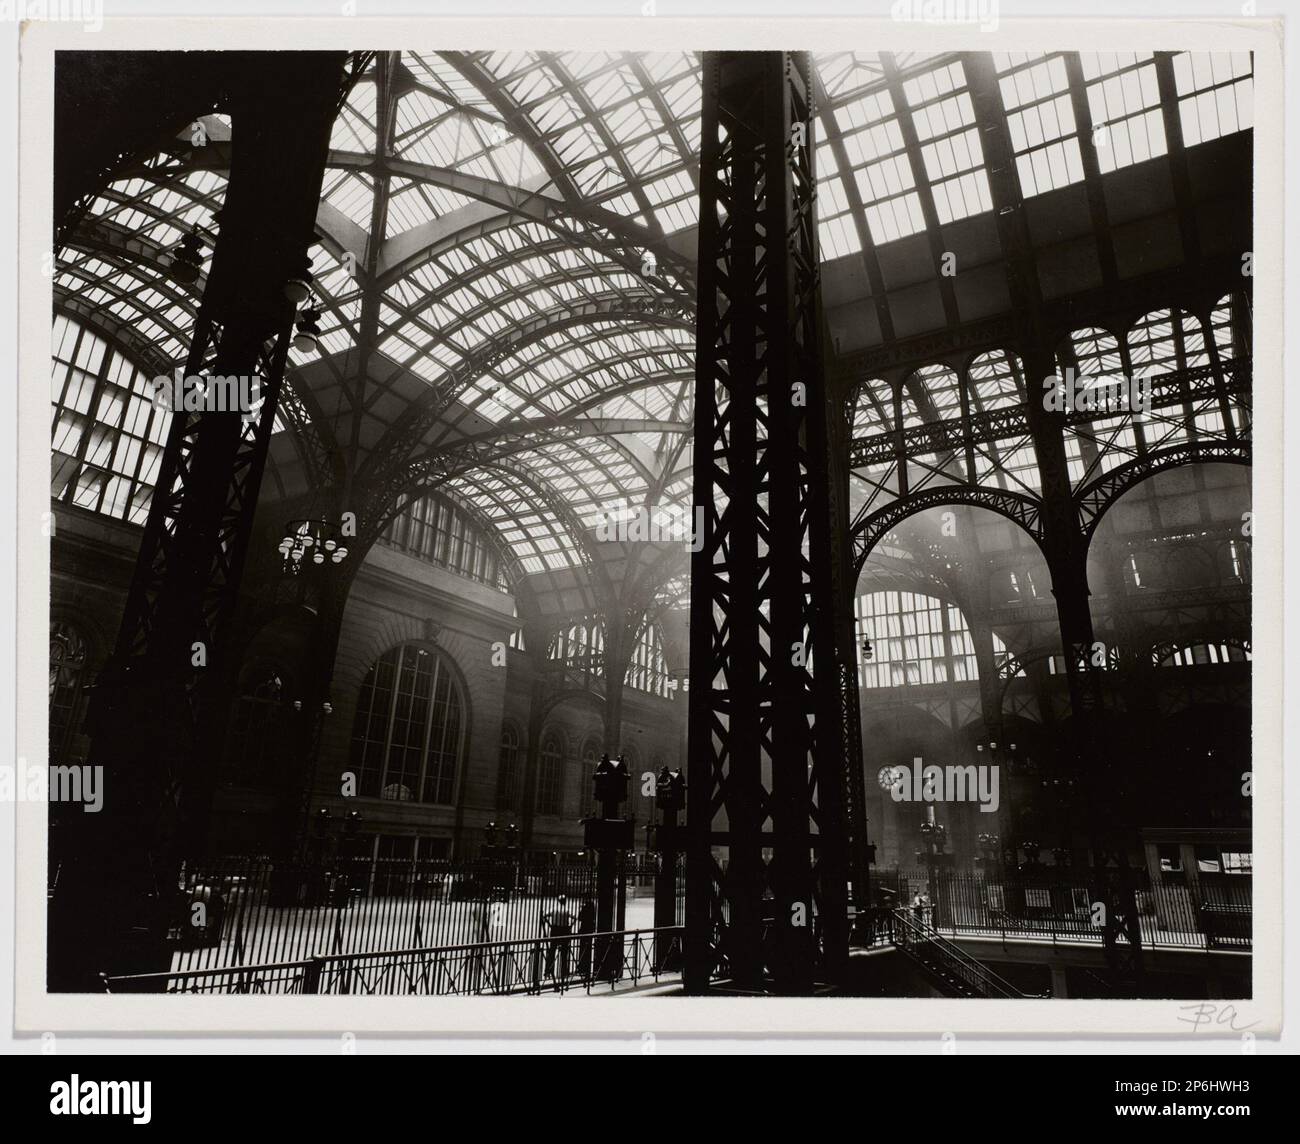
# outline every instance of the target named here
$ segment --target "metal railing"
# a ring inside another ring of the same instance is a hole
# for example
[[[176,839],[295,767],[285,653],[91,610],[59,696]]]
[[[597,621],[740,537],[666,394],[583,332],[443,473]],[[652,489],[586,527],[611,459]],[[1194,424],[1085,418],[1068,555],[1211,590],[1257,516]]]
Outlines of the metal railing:
[[[285,962],[162,973],[103,976],[106,993],[129,993],[402,995],[459,996],[610,992],[679,979],[683,929],[671,928],[576,934],[552,938],[313,957]]]
[[[938,896],[932,907],[935,928],[946,933],[1068,941],[1102,941],[1102,927],[1094,922],[1093,890],[1087,870],[1053,872],[1048,868],[1038,875],[941,872],[936,881]],[[1251,949],[1252,899],[1250,877],[1237,875],[1168,876],[1154,879],[1145,871],[1132,872],[1142,941],[1145,947],[1210,950]],[[931,885],[925,871],[883,870],[874,875],[875,886],[891,891],[897,904],[906,905],[916,893],[930,893]]]
[[[894,909],[888,907],[873,906],[857,909],[851,920],[851,946],[869,949],[894,945]]]
[[[175,948],[171,971],[217,970],[249,965],[288,964],[316,957],[542,939],[567,930],[595,929],[595,872],[588,864],[535,864],[515,862],[377,859],[346,858],[312,866],[277,866],[264,858],[237,858],[215,861],[184,871],[178,881],[170,936]],[[626,930],[653,925],[653,902],[648,896],[628,901]],[[571,914],[568,926],[555,926],[556,919]]]
[[[984,998],[1025,998],[1024,994],[987,967],[944,938],[926,922],[909,914],[906,909],[895,909],[893,913],[893,941],[898,949],[930,972],[965,989],[971,995]]]

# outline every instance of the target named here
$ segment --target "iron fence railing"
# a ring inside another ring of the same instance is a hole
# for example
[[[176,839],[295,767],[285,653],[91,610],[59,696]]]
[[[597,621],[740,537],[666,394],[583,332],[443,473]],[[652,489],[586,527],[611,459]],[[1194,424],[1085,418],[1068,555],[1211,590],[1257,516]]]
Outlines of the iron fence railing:
[[[287,865],[262,858],[238,857],[211,861],[183,869],[177,884],[169,936],[174,948],[171,971],[216,970],[252,965],[286,964],[316,957],[536,940],[596,929],[596,874],[589,862],[547,863],[492,859],[468,861],[351,857],[308,865]],[[624,914],[614,921],[626,931],[654,928],[653,874],[644,858],[628,866]],[[675,922],[684,922],[684,883],[680,868],[675,883]]]
[[[962,984],[970,995],[985,998],[1024,998],[1024,994],[987,967],[941,936],[924,921],[913,916],[905,909],[893,910],[893,940],[898,949],[935,971]]]
[[[682,928],[673,928],[576,934],[562,937],[314,957],[285,962],[134,975],[104,976],[105,991],[115,993],[438,995],[470,996],[613,991],[677,979],[681,968]]]
[[[1093,901],[1095,892],[1086,869],[1056,875],[1047,867],[1042,874],[999,876],[993,873],[939,872],[934,882],[938,897],[926,907],[926,917],[939,931],[1067,941],[1102,941],[1102,928]],[[1142,940],[1145,946],[1199,949],[1250,949],[1252,944],[1251,877],[1232,875],[1153,878],[1145,871],[1134,871],[1133,880]],[[932,884],[925,870],[879,870],[873,875],[877,892],[886,891],[897,905],[907,909],[918,894],[930,894]]]

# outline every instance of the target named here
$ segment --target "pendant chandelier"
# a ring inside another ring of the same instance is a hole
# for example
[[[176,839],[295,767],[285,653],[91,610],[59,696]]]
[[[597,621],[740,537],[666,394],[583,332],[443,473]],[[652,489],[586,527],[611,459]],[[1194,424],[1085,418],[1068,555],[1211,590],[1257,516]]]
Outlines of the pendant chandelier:
[[[348,556],[348,549],[340,527],[322,518],[307,518],[290,521],[278,546],[283,562],[283,571],[290,575],[298,575],[308,568],[340,564]]]

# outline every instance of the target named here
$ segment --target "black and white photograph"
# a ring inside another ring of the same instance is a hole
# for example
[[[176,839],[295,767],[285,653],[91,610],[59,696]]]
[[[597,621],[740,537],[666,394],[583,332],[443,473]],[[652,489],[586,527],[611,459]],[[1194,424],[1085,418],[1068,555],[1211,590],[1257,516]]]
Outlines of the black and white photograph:
[[[1281,344],[1280,207],[1280,54],[1258,27],[1142,24],[1132,35],[1042,22],[1023,36],[991,4],[950,20],[917,4],[864,32],[627,20],[605,31],[388,29],[362,20],[244,27],[240,37],[39,28],[39,78],[25,77],[23,249],[40,292],[21,298],[18,749],[7,780],[19,818],[18,996],[37,1032],[75,1011],[77,1028],[369,1028],[425,1019],[512,1029],[743,1025],[768,1006],[778,1027],[1266,1034],[1281,1021]]]

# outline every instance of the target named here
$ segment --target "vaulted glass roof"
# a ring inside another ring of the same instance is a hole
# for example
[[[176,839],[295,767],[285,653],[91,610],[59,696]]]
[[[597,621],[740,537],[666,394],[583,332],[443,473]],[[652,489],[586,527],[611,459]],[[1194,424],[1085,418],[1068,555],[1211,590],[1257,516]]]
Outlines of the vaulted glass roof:
[[[312,253],[315,294],[323,310],[320,353],[291,355],[290,382],[309,397],[352,475],[370,475],[409,463],[413,492],[436,466],[449,492],[492,521],[527,572],[580,571],[584,532],[622,503],[687,504],[693,388],[693,272],[699,172],[700,60],[694,53],[401,52],[376,54],[335,122]],[[882,321],[913,322],[899,301],[924,282],[899,277],[890,253],[918,235],[944,251],[940,229],[994,218],[978,110],[990,84],[1012,141],[1020,190],[1026,200],[1083,181],[1092,158],[1103,175],[1166,153],[1165,113],[1174,106],[1188,147],[1251,127],[1250,57],[1183,53],[1172,57],[1173,85],[1159,83],[1154,58],[1140,53],[992,55],[981,72],[960,54],[840,52],[816,56],[818,213],[830,298],[847,314],[868,300]],[[64,312],[102,330],[146,368],[183,361],[203,279],[184,287],[167,275],[171,252],[196,227],[209,254],[229,168],[229,123],[211,115],[179,136],[165,152],[123,172],[97,199],[56,266],[56,305]],[[903,380],[898,404],[905,427],[1023,400],[1024,380],[1012,355],[995,352],[958,373],[938,363]],[[1026,440],[1011,436],[981,444],[966,458],[940,454],[918,458],[928,479],[973,479],[1033,493],[1039,480]],[[895,420],[894,382],[863,376],[855,406],[855,434],[888,433]],[[855,470],[855,508],[895,495],[888,464],[872,463]],[[294,447],[281,441],[272,448],[277,488],[289,496],[310,481]],[[930,328],[968,318],[964,297],[949,297]],[[891,332],[851,319],[847,336],[884,341]]]

